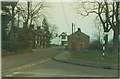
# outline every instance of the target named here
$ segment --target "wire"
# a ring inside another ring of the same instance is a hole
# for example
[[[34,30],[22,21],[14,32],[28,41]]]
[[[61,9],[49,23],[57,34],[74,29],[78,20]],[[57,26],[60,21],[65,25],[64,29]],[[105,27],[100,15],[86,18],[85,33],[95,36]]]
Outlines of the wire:
[[[65,12],[64,6],[62,0],[61,1],[61,3],[64,15],[67,26],[68,28],[69,26],[67,19]]]

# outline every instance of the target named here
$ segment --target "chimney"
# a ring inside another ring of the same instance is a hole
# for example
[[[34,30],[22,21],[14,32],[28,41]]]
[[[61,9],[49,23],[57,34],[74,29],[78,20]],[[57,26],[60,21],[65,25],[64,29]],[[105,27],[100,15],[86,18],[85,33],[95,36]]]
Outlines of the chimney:
[[[78,27],[78,31],[81,31],[80,27],[79,29]]]

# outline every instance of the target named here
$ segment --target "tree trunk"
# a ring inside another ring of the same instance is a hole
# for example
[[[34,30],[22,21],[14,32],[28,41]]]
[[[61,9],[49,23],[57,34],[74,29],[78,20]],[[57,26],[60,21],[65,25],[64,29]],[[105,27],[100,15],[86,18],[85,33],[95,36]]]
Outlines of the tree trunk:
[[[25,23],[25,28],[28,28],[28,25],[30,13],[30,2],[27,2],[27,9],[28,7],[27,11],[28,11],[27,15],[27,19]]]
[[[14,16],[15,16],[14,12],[15,6],[12,6],[12,16],[11,27],[12,32],[14,32]]]
[[[116,2],[116,25],[114,29],[114,38],[113,36],[115,50],[117,53],[118,49],[118,43],[119,39],[118,41],[118,35],[119,23],[119,16],[118,18],[119,14],[118,15],[119,11],[119,2]]]
[[[113,42],[115,46],[118,44],[118,27],[116,27],[116,29],[114,31]]]
[[[105,49],[107,52],[108,48],[108,34],[106,34],[104,38],[105,42]]]

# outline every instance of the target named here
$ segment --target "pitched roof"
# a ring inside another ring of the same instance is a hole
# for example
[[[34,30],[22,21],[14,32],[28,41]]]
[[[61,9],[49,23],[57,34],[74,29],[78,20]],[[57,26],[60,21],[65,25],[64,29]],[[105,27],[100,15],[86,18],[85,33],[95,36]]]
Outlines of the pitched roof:
[[[62,32],[59,36],[59,37],[63,35],[68,36],[65,32]]]
[[[69,35],[70,36],[77,34],[81,34],[88,37],[90,36],[80,31],[77,31],[75,32],[74,33]]]

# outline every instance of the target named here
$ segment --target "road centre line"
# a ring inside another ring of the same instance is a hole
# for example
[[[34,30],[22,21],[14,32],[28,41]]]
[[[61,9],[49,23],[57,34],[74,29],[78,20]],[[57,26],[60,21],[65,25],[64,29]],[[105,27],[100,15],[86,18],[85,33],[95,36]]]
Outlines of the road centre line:
[[[33,63],[24,65],[22,66],[16,67],[12,69],[8,69],[9,71],[14,72],[14,71],[26,68],[39,64],[38,61],[37,63]],[[41,63],[45,62],[50,60],[51,59],[46,59],[46,60],[39,62]],[[5,76],[13,76],[9,74],[8,74]],[[7,70],[6,69],[6,71],[7,71]]]
[[[48,59],[40,62],[38,63],[42,63],[50,60],[52,59]]]
[[[33,65],[28,65],[28,67],[32,66]]]
[[[17,69],[21,69],[23,68],[19,68]]]
[[[26,65],[20,68],[17,69],[20,69],[27,68],[31,66],[37,65],[37,64],[45,62],[51,60],[49,59],[42,61],[38,63],[34,63]]]
[[[33,66],[37,64],[31,64]]]

